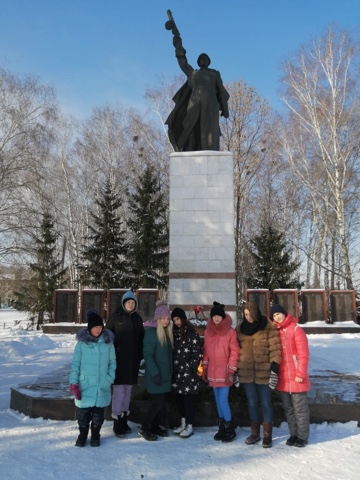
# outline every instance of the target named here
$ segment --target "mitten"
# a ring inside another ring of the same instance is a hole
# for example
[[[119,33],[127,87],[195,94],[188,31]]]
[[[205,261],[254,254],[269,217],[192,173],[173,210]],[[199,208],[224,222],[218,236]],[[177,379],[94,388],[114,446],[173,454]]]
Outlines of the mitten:
[[[208,383],[207,370],[207,368],[203,368],[202,379],[205,383]]]
[[[81,400],[81,393],[77,384],[70,384],[70,390],[73,395],[77,400]]]
[[[238,373],[234,374],[234,386],[238,388],[240,385],[240,378],[238,374],[236,374]]]
[[[158,374],[152,377],[153,382],[156,386],[160,386],[162,382],[161,380],[161,376]]]
[[[270,389],[275,389],[277,385],[278,381],[278,365],[276,362],[272,362],[271,367],[270,373],[269,384]]]

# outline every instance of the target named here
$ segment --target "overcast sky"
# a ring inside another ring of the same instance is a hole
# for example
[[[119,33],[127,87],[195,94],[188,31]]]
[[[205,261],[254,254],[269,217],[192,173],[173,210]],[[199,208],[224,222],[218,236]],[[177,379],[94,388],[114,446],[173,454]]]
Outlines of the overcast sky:
[[[183,39],[183,44],[187,51],[189,63],[196,67],[196,60],[200,52],[208,53],[212,61],[212,67],[220,70],[225,83],[244,79],[276,108],[280,108],[277,93],[281,61],[313,37],[318,37],[332,23],[350,31],[355,38],[360,38],[360,0],[124,0],[0,0],[0,66],[20,74],[34,73],[41,81],[55,86],[58,98],[65,112],[80,118],[88,117],[95,106],[118,102],[126,106],[143,108],[145,88],[157,86],[159,76],[172,77],[180,73],[174,54],[171,33],[164,28],[167,8],[171,10]]]

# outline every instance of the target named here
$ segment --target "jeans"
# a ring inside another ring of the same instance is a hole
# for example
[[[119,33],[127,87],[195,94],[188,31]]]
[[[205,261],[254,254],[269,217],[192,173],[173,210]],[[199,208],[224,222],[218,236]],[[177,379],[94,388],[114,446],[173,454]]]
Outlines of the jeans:
[[[267,423],[271,423],[273,419],[273,413],[271,393],[271,388],[266,384],[264,385],[253,382],[251,383],[243,383],[248,403],[249,416],[251,422],[259,422],[260,420],[259,407],[261,403],[262,408],[263,421]]]
[[[228,399],[229,393],[229,386],[224,386],[226,387],[213,387],[219,418],[222,418],[227,422],[231,421],[232,417]]]

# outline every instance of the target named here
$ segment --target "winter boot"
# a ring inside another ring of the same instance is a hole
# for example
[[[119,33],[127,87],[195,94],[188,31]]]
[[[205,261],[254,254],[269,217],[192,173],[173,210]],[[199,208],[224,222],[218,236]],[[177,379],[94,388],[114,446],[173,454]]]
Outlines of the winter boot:
[[[111,415],[111,416],[113,420],[113,431],[116,436],[116,433],[118,429],[118,422],[119,424],[118,416],[114,414]]]
[[[158,439],[157,435],[153,434],[149,429],[145,427],[141,427],[141,428],[138,433],[138,435],[144,438],[145,440],[150,441],[157,441]]]
[[[127,422],[130,411],[124,411],[123,414],[124,414],[123,418],[125,434],[130,434],[132,431],[130,427]]]
[[[76,441],[75,446],[80,447],[84,447],[88,436],[89,426],[84,426],[86,427],[80,426],[79,425],[79,430],[80,432]]]
[[[179,437],[182,438],[188,438],[192,435],[194,434],[193,429],[191,424],[187,424],[189,425],[186,425],[185,429],[180,433]]]
[[[251,434],[250,436],[246,438],[245,443],[249,445],[252,445],[260,441],[261,440],[260,435],[260,422],[251,422]]]
[[[114,422],[113,429],[115,436],[122,438],[125,437],[126,431],[126,429],[125,424],[126,420],[124,417],[124,412],[120,413],[122,414],[115,416],[117,415],[112,414],[113,419],[114,417]]]
[[[288,446],[294,446],[297,440],[297,436],[296,435],[292,435],[287,439],[286,444]]]
[[[168,437],[168,432],[167,430],[160,427],[160,425],[156,424],[151,429],[151,433],[157,436],[164,437]]]
[[[224,422],[225,431],[223,436],[222,438],[222,442],[224,443],[228,443],[233,441],[236,437],[235,427],[234,426],[231,420],[228,422]]]
[[[294,446],[298,447],[302,448],[300,447],[304,447],[306,446],[308,442],[299,438],[297,438],[294,444]]]
[[[217,441],[223,440],[221,439],[223,438],[225,431],[224,420],[223,418],[219,418],[218,421],[219,430],[218,431],[214,436],[214,440]]]
[[[186,423],[185,418],[181,418],[181,422],[180,426],[173,430],[173,434],[178,435],[180,435],[182,431],[186,428]]]
[[[100,432],[101,426],[96,426],[92,424],[91,425],[91,438],[90,443],[91,447],[99,447],[100,445]]]
[[[263,425],[263,439],[262,446],[265,448],[271,448],[272,446],[272,423],[268,422],[264,422]]]

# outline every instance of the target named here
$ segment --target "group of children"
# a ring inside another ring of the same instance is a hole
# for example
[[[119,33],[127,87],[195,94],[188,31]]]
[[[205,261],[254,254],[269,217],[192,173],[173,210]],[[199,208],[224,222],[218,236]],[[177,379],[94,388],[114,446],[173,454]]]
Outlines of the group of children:
[[[79,434],[75,444],[79,448],[85,446],[89,431],[91,435],[90,446],[100,446],[100,430],[104,420],[105,407],[111,403],[114,435],[123,437],[132,431],[127,422],[132,389],[137,382],[141,359],[145,359],[145,384],[151,400],[139,432],[140,436],[149,441],[168,436],[168,431],[160,426],[160,415],[167,395],[171,390],[175,395],[181,418],[180,425],[172,432],[182,438],[189,438],[193,433],[193,425],[196,408],[196,399],[200,384],[198,368],[202,358],[202,380],[213,388],[218,415],[218,430],[213,439],[226,443],[235,440],[236,434],[228,398],[230,388],[235,382],[243,384],[248,402],[251,434],[244,443],[252,445],[260,441],[260,426],[263,425],[263,448],[272,447],[272,407],[271,392],[275,387],[279,391],[289,428],[290,436],[286,442],[288,446],[304,447],[308,442],[309,432],[309,412],[307,396],[310,385],[308,373],[309,351],[306,335],[295,319],[280,305],[272,305],[270,312],[270,320],[263,316],[256,304],[249,302],[244,305],[242,322],[234,330],[231,317],[225,313],[224,305],[214,302],[207,325],[202,346],[199,336],[181,308],[175,307],[171,313],[163,300],[157,303],[153,320],[143,323],[137,311],[137,298],[131,290],[123,295],[120,308],[110,317],[105,328],[101,316],[93,309],[87,313],[88,326],[78,332],[70,374],[70,389],[75,398],[78,414]],[[262,406],[262,423],[259,411]]]

